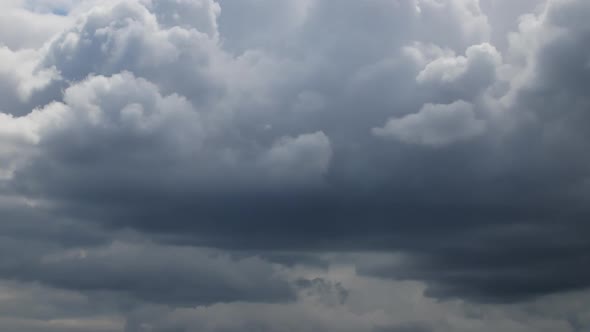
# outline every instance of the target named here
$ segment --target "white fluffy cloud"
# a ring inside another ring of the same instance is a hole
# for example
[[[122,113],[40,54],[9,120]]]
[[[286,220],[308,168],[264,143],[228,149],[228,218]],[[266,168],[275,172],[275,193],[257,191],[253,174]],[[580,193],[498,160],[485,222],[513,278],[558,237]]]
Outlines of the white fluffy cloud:
[[[494,47],[487,43],[478,45],[470,46],[466,51],[466,56],[442,56],[428,63],[416,78],[418,83],[435,90],[439,95],[443,95],[447,98],[476,98],[481,91],[496,82],[497,73],[502,63],[501,56]]]
[[[8,47],[13,50],[28,49],[35,49],[40,47],[55,35],[59,33],[71,23],[73,18],[67,16],[57,15],[45,9],[41,1],[35,1],[9,0],[3,1],[0,5],[0,46]]]

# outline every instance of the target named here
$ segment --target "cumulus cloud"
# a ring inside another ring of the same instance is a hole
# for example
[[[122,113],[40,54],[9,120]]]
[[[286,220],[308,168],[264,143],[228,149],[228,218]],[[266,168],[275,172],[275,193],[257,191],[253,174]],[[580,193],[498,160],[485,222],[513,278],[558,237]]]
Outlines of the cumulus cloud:
[[[425,145],[436,146],[444,146],[458,141],[470,139],[481,134],[485,131],[485,121],[476,118],[473,105],[461,100],[448,105],[441,105],[427,104],[417,113],[408,115],[401,118],[393,119],[389,120],[383,128],[377,128],[373,129],[373,133],[378,136],[387,137],[392,137],[403,142]]]
[[[275,142],[263,158],[263,162],[268,165],[269,170],[269,174],[277,176],[285,176],[301,174],[303,176],[321,176],[327,172],[330,162],[332,156],[332,152],[329,139],[322,131],[317,133],[303,134],[295,138],[291,137],[284,137]]]
[[[71,23],[72,18],[67,16],[58,15],[50,10],[46,10],[40,1],[29,1],[29,6],[22,8],[28,1],[22,1],[4,1],[0,8],[2,12],[0,15],[0,45],[13,50],[35,49],[40,47],[56,34],[59,33]]]
[[[17,289],[13,307],[0,296],[0,305],[11,308],[0,320],[5,329],[29,331],[283,331],[580,331],[590,325],[583,307],[569,307],[547,318],[551,308],[564,307],[565,298],[586,301],[590,278],[588,233],[590,160],[587,156],[590,68],[588,5],[584,0],[528,0],[515,4],[506,0],[373,0],[369,1],[285,0],[139,0],[125,1],[13,0],[0,3],[0,243],[0,287]],[[52,302],[28,316],[22,313],[31,291]]]
[[[38,68],[39,52],[32,50],[24,50],[14,51],[6,47],[0,46],[0,84],[2,87],[2,100],[0,103],[0,110],[4,113],[22,115],[31,111],[31,109],[26,111],[22,108],[37,106],[32,104],[36,100],[32,100],[33,96],[38,94],[42,94],[51,82],[59,77],[58,72],[53,67],[43,68]]]
[[[442,56],[428,63],[416,78],[418,83],[433,88],[439,99],[458,98],[476,98],[482,90],[488,87],[496,81],[496,73],[502,63],[501,56],[495,48],[489,44],[481,44],[468,47],[466,51],[466,56]]]

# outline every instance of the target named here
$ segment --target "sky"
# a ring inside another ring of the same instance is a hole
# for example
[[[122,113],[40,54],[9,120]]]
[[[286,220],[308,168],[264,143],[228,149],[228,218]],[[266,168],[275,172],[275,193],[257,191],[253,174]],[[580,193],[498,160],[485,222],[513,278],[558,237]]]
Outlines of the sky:
[[[582,0],[8,0],[0,2],[0,330],[21,332],[590,332],[590,93],[590,1]]]

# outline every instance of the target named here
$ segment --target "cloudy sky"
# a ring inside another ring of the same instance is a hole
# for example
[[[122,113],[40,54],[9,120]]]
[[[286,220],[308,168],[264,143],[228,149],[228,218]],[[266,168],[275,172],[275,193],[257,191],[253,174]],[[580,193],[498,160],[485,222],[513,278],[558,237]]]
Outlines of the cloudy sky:
[[[0,2],[0,331],[26,332],[590,332],[590,9],[586,0],[5,0]]]

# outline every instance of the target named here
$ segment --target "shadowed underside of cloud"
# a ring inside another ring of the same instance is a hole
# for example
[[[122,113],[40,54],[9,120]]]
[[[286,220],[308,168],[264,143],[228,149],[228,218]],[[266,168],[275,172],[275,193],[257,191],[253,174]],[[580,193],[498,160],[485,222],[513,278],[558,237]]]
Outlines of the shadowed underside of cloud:
[[[301,287],[314,289],[303,300],[335,287],[297,281],[298,269],[315,269],[336,264],[331,255],[345,255],[360,278],[425,282],[427,296],[485,303],[514,303],[558,293],[584,290],[590,286],[589,196],[590,159],[587,154],[590,70],[590,26],[586,21],[590,5],[581,0],[538,0],[510,9],[500,1],[455,0],[294,1],[174,0],[92,1],[14,1],[3,5],[13,21],[25,28],[0,34],[0,228],[6,231],[0,246],[18,255],[0,255],[0,277],[18,282],[37,282],[46,287],[93,294],[115,294],[119,302],[144,302],[152,305],[191,306],[233,302],[299,305]],[[448,331],[428,324],[412,322],[364,325],[358,330],[391,331]],[[508,22],[494,15],[501,11],[520,19]],[[44,35],[33,33],[48,26],[60,26]],[[129,322],[128,331],[149,330]],[[249,330],[266,331],[269,327],[251,325]]]

